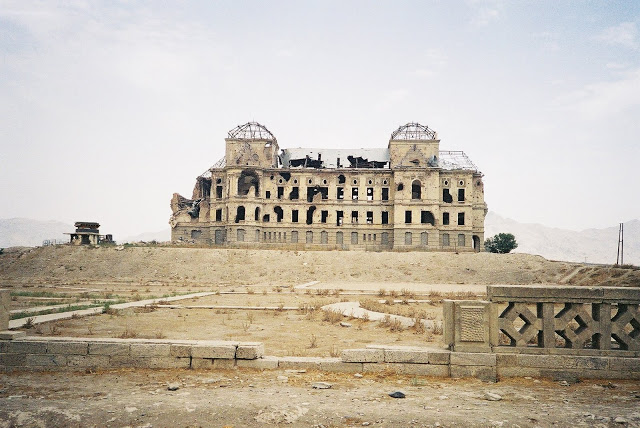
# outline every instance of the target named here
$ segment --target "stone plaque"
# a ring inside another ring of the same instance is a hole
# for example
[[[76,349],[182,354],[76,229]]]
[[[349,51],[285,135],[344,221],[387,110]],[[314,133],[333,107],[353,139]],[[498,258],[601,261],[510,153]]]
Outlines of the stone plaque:
[[[484,307],[464,306],[460,306],[460,341],[467,342],[484,342],[485,338],[484,313]]]

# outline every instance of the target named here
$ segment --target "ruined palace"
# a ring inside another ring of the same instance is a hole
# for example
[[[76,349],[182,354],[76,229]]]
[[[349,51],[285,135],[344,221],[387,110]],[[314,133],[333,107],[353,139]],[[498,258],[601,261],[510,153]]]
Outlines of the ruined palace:
[[[392,133],[386,148],[372,149],[326,149],[302,148],[280,149],[276,137],[264,126],[253,121],[232,129],[227,135],[225,157],[197,178],[191,199],[175,193],[171,201],[172,215],[170,221],[173,241],[185,241],[203,245],[262,247],[390,250],[394,249],[448,251],[481,251],[484,241],[484,221],[487,209],[484,199],[483,176],[463,151],[440,151],[437,133],[428,127],[417,123],[409,123],[400,127]]]

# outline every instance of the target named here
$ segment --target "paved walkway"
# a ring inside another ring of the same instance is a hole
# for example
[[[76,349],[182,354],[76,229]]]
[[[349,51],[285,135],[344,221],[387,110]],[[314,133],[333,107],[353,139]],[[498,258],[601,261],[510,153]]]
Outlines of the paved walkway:
[[[19,328],[25,325],[30,318],[33,324],[38,324],[47,322],[72,318],[73,316],[80,317],[98,314],[103,312],[103,306],[94,308],[44,315],[39,315],[27,318],[23,318],[9,321],[9,329]],[[111,305],[110,308],[115,309],[123,309],[137,307],[142,307],[148,305],[157,304],[161,302],[169,302],[187,299],[207,296],[215,294],[214,292],[201,292],[176,296],[151,299],[137,301]]]
[[[414,325],[414,319],[407,317],[371,311],[360,307],[360,303],[356,301],[354,302],[342,302],[326,305],[321,308],[323,310],[332,310],[341,312],[345,316],[362,319],[367,313],[369,321],[380,321],[387,316],[392,320],[398,320],[405,327],[410,327]],[[427,329],[433,329],[435,325],[434,320],[421,320]]]

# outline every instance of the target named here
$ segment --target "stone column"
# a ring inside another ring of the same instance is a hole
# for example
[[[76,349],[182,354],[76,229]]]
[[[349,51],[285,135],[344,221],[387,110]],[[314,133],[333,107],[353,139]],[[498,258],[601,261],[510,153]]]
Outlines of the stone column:
[[[0,331],[8,330],[9,326],[10,312],[10,289],[0,289]]]

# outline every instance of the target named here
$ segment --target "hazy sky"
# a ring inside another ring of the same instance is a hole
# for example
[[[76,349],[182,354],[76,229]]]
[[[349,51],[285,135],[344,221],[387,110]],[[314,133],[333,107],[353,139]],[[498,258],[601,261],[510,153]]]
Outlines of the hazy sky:
[[[80,220],[99,221],[115,238],[168,228],[171,195],[176,191],[190,198],[195,178],[223,156],[226,131],[251,119],[265,124],[276,136],[281,147],[386,147],[391,132],[406,122],[417,121],[438,131],[442,150],[464,150],[485,175],[485,194],[489,209],[518,221],[572,229],[615,226],[618,222],[640,217],[640,1],[255,1],[43,2],[0,1],[0,218],[21,217],[69,222]]]

